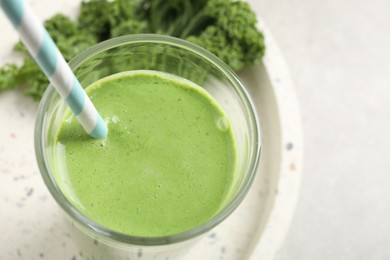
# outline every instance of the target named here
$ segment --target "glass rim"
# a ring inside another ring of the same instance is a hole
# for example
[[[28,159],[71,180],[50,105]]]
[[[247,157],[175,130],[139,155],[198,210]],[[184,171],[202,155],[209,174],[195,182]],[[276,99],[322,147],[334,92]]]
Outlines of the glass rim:
[[[74,70],[91,57],[107,50],[124,45],[139,43],[158,43],[185,49],[200,56],[218,68],[230,82],[238,92],[250,115],[250,127],[252,131],[253,147],[249,161],[249,172],[245,177],[237,193],[233,198],[221,211],[208,221],[189,230],[179,233],[171,235],[155,237],[145,237],[129,235],[109,229],[91,220],[76,209],[63,194],[56,182],[47,163],[45,141],[43,127],[45,119],[45,112],[47,111],[50,98],[57,93],[51,85],[47,88],[39,105],[36,120],[34,137],[36,157],[41,175],[44,181],[46,186],[60,207],[80,225],[89,232],[94,233],[98,235],[115,241],[133,245],[152,246],[165,245],[182,242],[198,236],[210,230],[216,226],[229,216],[241,203],[248,191],[255,178],[260,158],[261,138],[260,125],[253,102],[244,86],[235,72],[216,56],[203,48],[184,40],[169,36],[150,34],[136,34],[113,38],[99,43],[83,51],[69,62],[71,69]]]

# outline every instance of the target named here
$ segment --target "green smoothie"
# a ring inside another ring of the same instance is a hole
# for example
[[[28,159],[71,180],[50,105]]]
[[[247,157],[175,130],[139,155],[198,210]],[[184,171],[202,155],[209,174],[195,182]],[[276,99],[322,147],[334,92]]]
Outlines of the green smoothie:
[[[116,74],[97,81],[85,90],[108,125],[108,137],[103,140],[92,139],[84,131],[73,115],[68,111],[62,120],[56,143],[57,154],[63,169],[56,177],[61,188],[70,202],[81,212],[92,220],[110,229],[131,235],[149,237],[164,236],[186,231],[211,219],[220,210],[230,192],[235,175],[236,153],[236,146],[229,120],[217,103],[207,92],[193,83],[169,74],[152,71],[135,71]]]

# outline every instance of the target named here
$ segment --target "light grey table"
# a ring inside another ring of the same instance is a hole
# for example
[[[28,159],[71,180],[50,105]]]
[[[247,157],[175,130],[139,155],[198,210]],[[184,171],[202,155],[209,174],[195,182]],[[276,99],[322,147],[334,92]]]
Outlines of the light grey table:
[[[284,244],[277,256],[278,260],[390,259],[390,122],[390,0],[327,0],[250,0],[252,4],[264,19],[282,50],[295,80],[300,101],[304,127],[304,170],[301,191],[294,219]]]
[[[390,162],[387,151],[390,146],[390,27],[390,0],[288,0],[249,0],[268,25],[286,58],[296,83],[300,101],[304,127],[305,155],[304,172],[301,191],[295,216],[284,244],[278,253],[277,260],[299,260],[390,259]],[[5,200],[13,201],[30,199],[30,208],[36,202],[50,200],[47,196],[30,187],[43,187],[36,171],[31,171],[28,166],[33,163],[27,155],[34,153],[30,142],[25,150],[15,151],[9,147],[10,152],[0,151],[3,161],[17,153],[20,159],[17,169],[30,175],[15,176],[13,180],[18,180],[18,184],[12,188],[21,191],[27,196],[22,198],[9,195]],[[16,96],[8,101],[15,103],[23,113],[19,111],[11,112],[24,119],[16,127],[27,128],[26,135],[17,136],[19,142],[32,141],[33,109],[26,109],[35,105],[29,100]],[[37,220],[39,230],[56,232],[57,225],[48,226],[45,220]],[[1,245],[6,247],[15,242],[6,237],[2,237]],[[28,229],[25,240],[38,241]],[[2,226],[2,232],[10,232],[8,226]],[[42,252],[34,250],[35,256],[41,256]],[[29,259],[18,251],[20,258]],[[64,234],[57,232],[61,239]],[[58,5],[59,1],[55,1],[52,5]],[[33,200],[28,196],[34,194]]]

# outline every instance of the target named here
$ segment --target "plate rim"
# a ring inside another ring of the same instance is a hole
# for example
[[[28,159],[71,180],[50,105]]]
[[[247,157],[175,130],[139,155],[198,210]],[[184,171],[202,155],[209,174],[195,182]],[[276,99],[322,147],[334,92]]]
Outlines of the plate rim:
[[[277,105],[281,131],[280,135],[281,141],[281,156],[279,178],[276,188],[276,192],[274,202],[263,230],[258,236],[256,241],[249,250],[249,260],[268,259],[273,259],[282,245],[284,241],[293,218],[299,194],[302,176],[303,156],[303,127],[298,97],[295,85],[287,64],[282,52],[264,21],[259,15],[257,15],[258,25],[265,38],[266,51],[262,60],[270,81]]]

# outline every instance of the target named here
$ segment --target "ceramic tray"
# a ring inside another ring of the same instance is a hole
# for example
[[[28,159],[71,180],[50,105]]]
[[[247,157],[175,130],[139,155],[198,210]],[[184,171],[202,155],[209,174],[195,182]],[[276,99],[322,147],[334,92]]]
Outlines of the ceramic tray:
[[[218,227],[207,234],[188,254],[186,258],[191,260],[200,259],[209,260],[220,259],[233,260],[252,259],[272,259],[280,246],[287,231],[295,205],[298,192],[302,165],[302,141],[300,116],[294,87],[280,52],[267,29],[262,27],[266,37],[267,51],[262,63],[239,74],[253,99],[260,117],[262,130],[262,150],[259,171],[253,185],[244,201],[236,211]],[[38,104],[17,90],[0,93],[0,259],[84,259],[83,255],[74,246],[62,218],[62,212],[51,197],[42,180],[36,164],[33,143],[34,122]],[[75,16],[80,1],[54,1],[43,0],[30,2],[43,20],[59,11]],[[18,37],[2,14],[0,14],[0,27],[2,31],[0,43],[0,65],[19,59],[11,50]]]

